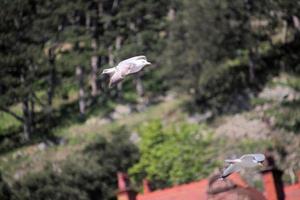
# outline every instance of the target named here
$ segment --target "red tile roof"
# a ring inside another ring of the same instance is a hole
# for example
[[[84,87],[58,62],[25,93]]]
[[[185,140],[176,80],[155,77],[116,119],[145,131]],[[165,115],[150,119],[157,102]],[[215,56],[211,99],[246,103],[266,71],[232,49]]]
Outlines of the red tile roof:
[[[300,198],[300,183],[296,184],[287,186],[284,187],[285,196],[285,200],[299,200]]]
[[[236,200],[240,199],[247,200],[266,200],[266,198],[259,192],[253,188],[249,187],[245,188],[239,187],[235,187],[237,188],[234,188],[225,192],[223,192],[213,195],[208,198],[208,200]]]
[[[223,192],[219,194],[213,195],[208,195],[207,191],[209,186],[209,182],[208,179],[203,179],[203,180],[190,183],[176,186],[162,190],[158,190],[144,194],[137,194],[137,200],[191,200],[214,199],[236,199],[236,196],[241,196],[239,195],[247,196],[251,199],[259,200],[266,199],[258,191],[248,186],[246,182],[241,178],[239,174],[235,173],[228,177],[234,184],[236,186],[226,192]],[[219,185],[223,185],[227,183],[221,181],[216,184]]]
[[[197,200],[208,199],[207,191],[208,183],[208,179],[203,180],[199,181],[181,185],[175,186],[174,187],[161,190],[157,190],[146,194],[137,194],[137,200]],[[263,199],[262,195],[258,195],[258,191],[250,187],[243,181],[239,175],[235,174],[229,178],[240,187],[246,187],[242,190],[241,188],[237,188],[231,191],[226,192],[221,194],[213,199],[229,199],[226,197],[234,196],[236,192],[247,195],[251,198],[253,195],[253,199]],[[300,183],[292,185],[286,186],[284,187],[285,195],[285,200],[300,200]]]
[[[157,190],[150,193],[144,194],[138,194],[137,199],[138,200],[196,200],[207,199],[207,195],[206,191],[207,191],[208,180],[204,178],[204,180],[199,181],[181,185],[175,186],[174,187],[161,190]]]
[[[239,174],[234,173],[225,181],[219,181],[217,176],[186,184],[174,186],[175,187],[160,190],[152,191],[148,191],[144,194],[138,194],[136,197],[135,194],[137,193],[124,190],[127,195],[118,194],[118,200],[124,199],[129,200],[200,200],[204,199],[215,200],[233,200],[233,199],[262,200],[268,199],[269,200],[273,200],[273,196],[267,196],[266,192],[262,193],[251,187],[241,178]],[[285,200],[300,200],[300,183],[298,180],[298,183],[293,185],[285,186],[284,189],[285,196]],[[122,181],[119,180],[119,187],[123,187],[126,180],[127,176],[122,176],[118,174],[119,179],[125,179]],[[146,185],[148,186],[148,182]]]

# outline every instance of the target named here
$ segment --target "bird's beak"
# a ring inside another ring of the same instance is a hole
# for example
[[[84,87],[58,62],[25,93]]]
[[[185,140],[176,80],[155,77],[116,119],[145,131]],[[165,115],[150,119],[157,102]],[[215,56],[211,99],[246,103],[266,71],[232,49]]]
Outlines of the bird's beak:
[[[147,65],[151,65],[151,63],[147,61],[146,63]]]
[[[259,162],[258,165],[262,167],[263,165],[264,167],[263,163]]]

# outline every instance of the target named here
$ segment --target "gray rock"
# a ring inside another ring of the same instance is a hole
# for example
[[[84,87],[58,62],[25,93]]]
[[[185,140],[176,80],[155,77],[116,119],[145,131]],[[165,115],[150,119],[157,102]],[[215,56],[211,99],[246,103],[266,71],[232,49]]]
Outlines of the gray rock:
[[[43,142],[42,142],[37,145],[39,146],[37,146],[40,151],[44,151],[47,147],[47,145]]]
[[[213,116],[213,113],[210,111],[208,111],[202,114],[197,113],[193,115],[188,117],[187,120],[190,123],[200,123],[205,121],[209,119]]]
[[[260,98],[281,102],[286,100],[290,101],[294,100],[299,99],[299,93],[295,91],[295,90],[291,88],[286,86],[281,86],[280,85],[270,88],[266,88],[257,96]]]
[[[137,143],[140,141],[140,135],[139,137],[138,133],[134,132],[132,133],[131,134],[129,139],[131,139],[129,140],[136,144]]]

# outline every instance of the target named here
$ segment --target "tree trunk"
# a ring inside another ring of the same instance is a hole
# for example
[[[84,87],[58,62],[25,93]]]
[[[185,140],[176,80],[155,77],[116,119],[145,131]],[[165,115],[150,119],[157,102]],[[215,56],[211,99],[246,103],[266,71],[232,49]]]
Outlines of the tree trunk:
[[[89,13],[86,13],[85,18],[86,16],[86,21],[85,19],[86,23],[85,26],[86,24],[86,29],[89,30],[90,29],[91,21],[91,17]]]
[[[97,52],[99,48],[98,44],[99,26],[99,18],[100,20],[103,16],[103,3],[102,1],[98,1],[97,4],[97,6],[92,8],[96,15],[95,15],[90,19],[88,20],[91,20],[91,26],[92,36],[91,47],[93,51],[93,54],[91,58],[91,77],[90,81],[91,89],[91,96],[94,97],[95,97],[100,94],[100,86],[98,80],[97,74],[99,69],[98,70],[99,62],[99,57],[98,52]]]
[[[103,1],[100,0],[98,3],[98,12],[97,15],[98,13],[98,18],[102,18],[103,16]]]
[[[33,94],[31,91],[30,102],[29,115],[31,126],[32,124],[32,132],[36,131],[35,130],[35,104]]]
[[[283,44],[286,44],[287,40],[288,32],[288,25],[287,21],[284,20],[283,23],[283,33],[282,40]]]
[[[79,86],[79,109],[81,118],[84,118],[86,105],[85,99],[84,82],[84,75],[82,66],[77,66],[76,69],[76,74]]]
[[[56,74],[55,59],[55,55],[54,53],[55,47],[51,47],[49,50],[49,62],[50,68],[48,78],[48,84],[47,99],[48,113],[51,117],[52,109],[52,104],[54,93],[56,81]]]
[[[300,38],[300,18],[299,20],[298,16],[294,15],[292,16],[294,29],[296,30],[296,31],[294,35],[294,39],[297,40]]]
[[[295,16],[292,16],[294,28],[299,32],[300,30],[300,21],[298,17],[294,15]]]
[[[114,61],[113,48],[111,45],[108,49],[108,59],[109,59],[108,63],[110,67],[114,67]]]
[[[52,106],[54,93],[56,81],[56,75],[55,58],[55,54],[54,52],[56,47],[55,44],[52,48],[51,46],[48,52],[48,60],[49,64],[48,81],[47,97],[46,112],[46,119],[47,125],[51,125],[53,121],[52,120]]]
[[[140,75],[137,75],[136,80],[136,91],[139,97],[143,97],[144,95],[144,88]]]
[[[119,4],[119,0],[114,0],[113,3],[112,10],[118,9],[117,8]]]
[[[97,42],[96,38],[94,38],[92,39],[92,43],[91,45],[94,52],[94,54],[91,58],[91,82],[90,80],[91,88],[91,93],[92,97],[98,96],[99,92],[97,81],[97,77],[98,67],[99,59],[97,55],[96,56],[97,48]]]
[[[29,98],[28,96],[24,96],[22,100],[22,104],[23,120],[23,137],[24,141],[28,141],[31,135],[32,130],[31,127],[30,113],[29,108]],[[27,86],[25,80],[23,73],[21,76],[21,82],[23,87],[25,88]]]
[[[175,20],[175,17],[176,13],[175,9],[171,7],[170,9],[169,7],[169,10],[167,14],[167,20],[171,21],[171,22]]]
[[[117,53],[121,48],[122,43],[123,39],[124,38],[120,35],[118,35],[115,40],[115,48]],[[123,89],[122,91],[123,85],[121,81],[117,86],[117,98],[120,100],[122,100],[123,94]]]
[[[251,83],[253,83],[255,80],[256,79],[255,74],[255,53],[253,49],[250,49],[249,58],[249,62],[248,66],[249,72],[249,78]]]
[[[122,36],[118,36],[116,37],[115,46],[117,51],[120,50],[123,38]]]
[[[31,127],[29,111],[29,104],[28,97],[25,97],[22,102],[23,118],[24,119],[23,126],[23,139],[26,141],[28,141],[30,137],[31,133]]]

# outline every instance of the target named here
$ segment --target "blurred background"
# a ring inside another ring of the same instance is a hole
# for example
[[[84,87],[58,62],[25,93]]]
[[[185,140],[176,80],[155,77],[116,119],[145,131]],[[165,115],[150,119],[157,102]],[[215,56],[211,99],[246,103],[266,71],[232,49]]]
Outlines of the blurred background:
[[[300,2],[289,0],[232,1],[190,0],[140,0],[0,0],[0,22],[0,199],[7,199],[104,199],[116,199],[118,171],[127,172],[136,190],[140,191],[142,178],[150,180],[157,189],[201,179],[209,176],[223,168],[223,159],[237,157],[245,153],[272,151],[278,166],[284,171],[283,178],[285,185],[297,182],[296,173],[300,166]],[[152,65],[136,75],[129,77],[122,83],[108,90],[108,77],[99,75],[104,68],[112,67],[122,60],[137,55],[146,55]],[[250,184],[260,190],[263,188],[261,179],[252,173],[242,175]]]

